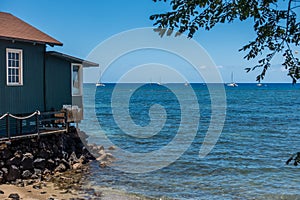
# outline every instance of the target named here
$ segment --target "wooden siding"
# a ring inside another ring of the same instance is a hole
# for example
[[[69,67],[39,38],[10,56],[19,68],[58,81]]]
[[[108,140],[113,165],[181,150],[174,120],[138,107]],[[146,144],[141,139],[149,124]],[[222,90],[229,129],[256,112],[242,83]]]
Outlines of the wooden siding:
[[[35,112],[37,110],[44,111],[44,83],[43,79],[44,73],[44,63],[45,45],[21,42],[13,42],[9,40],[0,40],[0,115],[8,112],[18,114]],[[7,86],[6,81],[6,48],[19,49],[23,49],[23,86]]]
[[[62,109],[63,105],[72,105],[72,101],[71,80],[71,63],[65,60],[57,58],[57,57],[49,55],[47,55],[46,58],[46,109],[49,110],[58,110]]]

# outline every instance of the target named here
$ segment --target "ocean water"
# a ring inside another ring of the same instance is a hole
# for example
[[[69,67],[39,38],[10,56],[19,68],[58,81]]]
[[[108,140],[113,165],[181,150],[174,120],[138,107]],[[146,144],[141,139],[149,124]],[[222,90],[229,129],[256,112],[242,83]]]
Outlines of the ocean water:
[[[300,150],[300,89],[298,85],[284,84],[268,84],[258,87],[254,84],[239,84],[239,87],[231,88],[225,86],[227,107],[224,126],[221,134],[216,144],[210,153],[204,158],[199,158],[199,151],[211,121],[211,105],[210,94],[205,84],[192,84],[191,88],[196,95],[197,106],[189,94],[184,84],[174,85],[169,90],[168,85],[145,85],[138,87],[131,85],[124,85],[114,94],[115,85],[111,84],[97,88],[92,84],[84,84],[84,92],[85,118],[79,126],[89,135],[89,143],[103,144],[106,148],[113,144],[118,149],[112,152],[117,158],[112,167],[100,169],[95,162],[91,167],[91,174],[86,178],[92,187],[109,187],[156,198],[166,197],[172,199],[300,199],[300,190],[299,167],[285,164],[286,160],[294,153]],[[178,141],[168,149],[167,153],[157,154],[149,159],[148,153],[157,152],[174,141],[179,132],[192,140],[185,150],[183,142]],[[136,158],[133,166],[128,160],[132,158],[123,155],[120,149],[142,156]],[[130,119],[138,127],[145,128],[137,130],[143,137],[135,133],[126,133],[127,128],[131,129]],[[112,101],[114,106],[123,108],[115,114],[112,108]],[[184,112],[184,106],[189,106],[189,113]],[[181,153],[174,160],[170,158],[179,152]],[[144,173],[129,173],[138,171],[143,168]],[[158,164],[164,163],[163,168]],[[106,143],[108,139],[112,144]],[[148,172],[153,168],[157,170]],[[183,122],[183,117],[188,120]],[[119,122],[115,122],[118,117]]]

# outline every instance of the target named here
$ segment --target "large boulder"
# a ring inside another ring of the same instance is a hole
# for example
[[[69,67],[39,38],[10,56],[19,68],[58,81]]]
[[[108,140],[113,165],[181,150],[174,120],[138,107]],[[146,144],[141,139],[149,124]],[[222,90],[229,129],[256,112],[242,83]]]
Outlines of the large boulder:
[[[82,169],[83,165],[82,163],[76,163],[72,165],[72,169],[76,170],[81,169]]]
[[[34,158],[32,154],[31,153],[28,153],[24,154],[20,165],[21,169],[26,170],[31,170],[35,167],[33,167],[33,162]]]
[[[14,154],[15,157],[22,158],[23,155],[21,150],[17,150]]]
[[[88,158],[85,158],[87,157],[83,155],[82,154],[78,160],[79,163],[85,164],[89,162]]]
[[[46,160],[43,158],[38,158],[34,160],[33,163],[34,168],[43,169],[45,168],[46,164]]]
[[[56,165],[55,161],[51,159],[48,159],[46,165],[47,169],[51,170],[51,171],[55,169]]]
[[[3,173],[4,180],[6,180],[6,178],[8,174],[8,168],[1,168],[1,170]]]
[[[64,172],[68,169],[67,168],[62,162],[61,165],[60,163],[58,167],[55,167],[57,168],[53,171],[58,172]]]
[[[30,177],[34,174],[30,171],[28,170],[24,170],[26,171],[23,171],[22,176],[22,178],[27,179],[32,178]]]
[[[20,178],[21,177],[21,173],[18,167],[14,165],[11,165],[9,168],[7,178],[6,177],[7,181],[13,181]]]
[[[61,158],[60,163],[64,164],[67,169],[70,169],[71,167],[70,163],[64,159],[62,159]]]
[[[75,152],[72,152],[68,160],[70,165],[72,165],[79,162]]]
[[[17,157],[15,156],[13,157],[8,160],[7,161],[6,163],[8,166],[13,165],[20,166],[20,165],[22,158],[18,156]]]
[[[46,159],[50,158],[52,153],[51,151],[46,149],[43,149],[39,152],[38,157],[40,157]]]

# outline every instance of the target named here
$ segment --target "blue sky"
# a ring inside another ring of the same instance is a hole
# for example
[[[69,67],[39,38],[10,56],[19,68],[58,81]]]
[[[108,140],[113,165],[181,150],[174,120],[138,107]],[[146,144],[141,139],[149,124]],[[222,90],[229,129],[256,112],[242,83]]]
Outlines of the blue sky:
[[[149,20],[149,15],[162,12],[169,10],[168,3],[159,2],[155,3],[151,0],[132,0],[128,1],[120,0],[111,0],[109,1],[99,0],[28,0],[1,0],[0,5],[0,11],[8,12],[20,18],[39,29],[64,43],[63,47],[48,48],[47,50],[54,50],[82,58],[85,58],[97,45],[115,34],[132,29],[152,26],[153,22]],[[254,62],[250,62],[243,59],[245,52],[238,52],[238,49],[254,38],[251,20],[244,22],[236,22],[232,24],[225,24],[219,25],[210,31],[199,31],[194,38],[209,54],[219,68],[224,82],[230,82],[230,78],[231,72],[234,72],[235,82],[255,82],[256,75],[259,74],[259,70],[249,73],[245,73],[244,68],[255,64]],[[277,57],[263,82],[291,82],[291,80],[287,77],[280,64],[282,61],[282,57]],[[88,69],[84,71],[85,75],[84,82],[95,82],[99,73],[99,69]]]

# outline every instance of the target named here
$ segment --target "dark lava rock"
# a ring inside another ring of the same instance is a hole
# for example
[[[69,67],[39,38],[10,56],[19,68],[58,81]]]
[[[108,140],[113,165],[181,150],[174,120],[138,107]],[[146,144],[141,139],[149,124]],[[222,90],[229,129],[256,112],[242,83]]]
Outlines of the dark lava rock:
[[[33,179],[37,179],[41,176],[39,176],[35,174],[34,174],[29,178]]]
[[[10,166],[8,165],[13,165],[20,166],[21,161],[21,157],[17,156],[18,157],[15,156],[11,158],[12,159],[7,160],[7,165]]]
[[[21,174],[21,173],[18,167],[14,165],[11,165],[8,171],[8,174],[6,179],[8,180],[6,181],[13,181],[20,178]]]
[[[33,169],[33,160],[34,158],[32,154],[31,153],[27,153],[23,155],[23,159],[21,161],[21,168],[24,170],[29,170]]]
[[[25,180],[26,179],[30,178],[33,174],[30,170],[25,170],[24,172],[23,170],[22,176]]]
[[[14,200],[19,200],[20,198],[20,197],[17,193],[13,193],[11,194],[10,194],[8,198],[10,198]]]
[[[1,157],[5,160],[9,158],[13,155],[10,150],[6,148],[7,149],[2,150],[1,153]]]
[[[38,190],[43,188],[42,187],[39,183],[38,185],[33,185],[33,188]]]
[[[2,183],[4,179],[4,175],[3,171],[0,171],[0,183]]]
[[[0,163],[0,168],[4,167],[5,166],[5,162],[1,160]]]
[[[34,175],[37,175],[35,176],[40,177],[42,174],[42,170],[40,169],[34,169]]]
[[[22,151],[21,150],[18,150],[14,153],[14,157],[21,158],[22,158]]]
[[[47,168],[52,171],[54,170],[56,166],[55,161],[51,160],[53,159],[48,159],[46,165]]]
[[[3,176],[5,180],[8,174],[8,169],[6,168],[1,168],[2,173],[3,171]]]
[[[72,168],[78,169],[80,174],[82,165],[90,161],[95,159],[84,146],[78,135],[76,128],[70,126],[69,132],[65,134],[50,135],[46,135],[40,138],[27,138],[11,141],[10,145],[0,145],[0,184],[8,182],[12,183],[16,183],[16,180],[22,178],[25,186],[29,184],[28,180],[33,179],[40,179],[53,178],[54,172],[64,172]],[[103,147],[94,146],[97,151]],[[77,181],[71,181],[67,179],[64,181],[77,183]]]
[[[68,160],[69,160],[70,165],[74,165],[73,164],[78,162],[78,159],[75,152],[72,152]]]
[[[62,162],[61,165],[60,163],[58,167],[55,167],[57,168],[53,171],[58,172],[64,172],[68,169],[66,167]]]
[[[60,162],[65,165],[66,169],[70,169],[71,167],[69,163],[69,162],[64,159],[61,159]]]
[[[43,149],[39,152],[39,156],[38,154],[39,157],[47,159],[50,158],[51,154],[51,152],[49,150]]]
[[[33,163],[34,168],[43,169],[45,168],[46,164],[46,160],[43,158],[38,158],[34,160]]]

